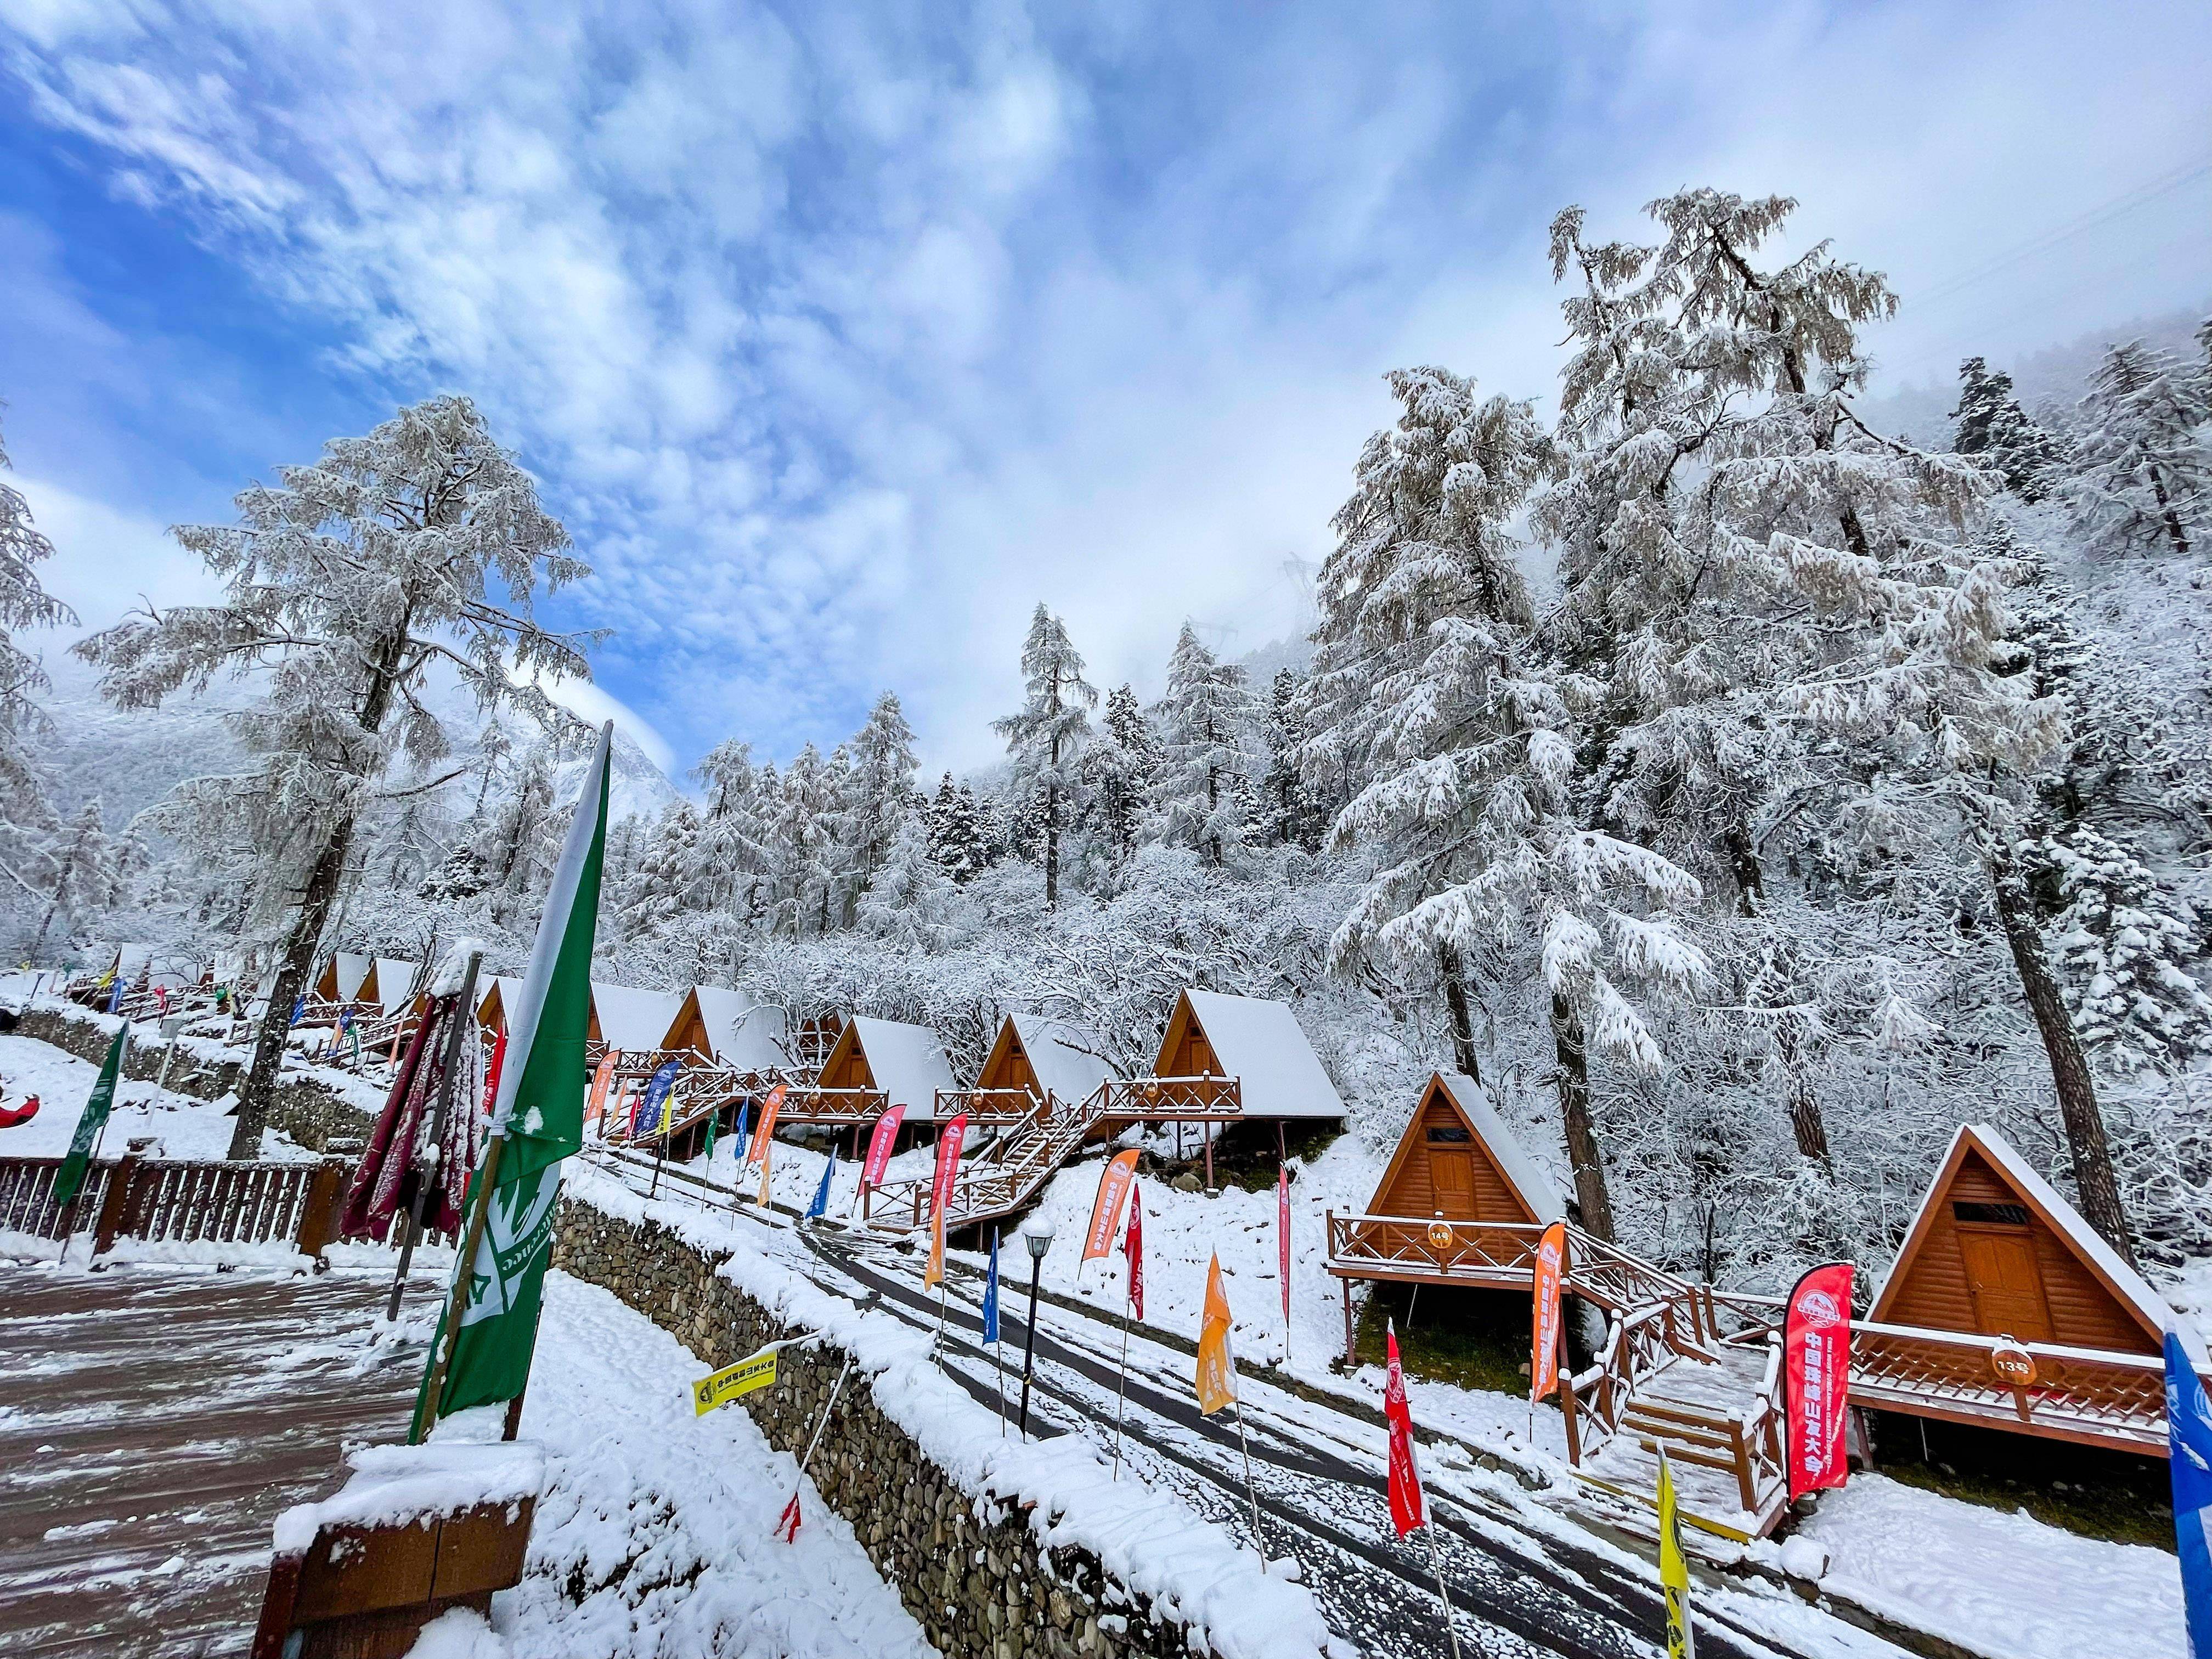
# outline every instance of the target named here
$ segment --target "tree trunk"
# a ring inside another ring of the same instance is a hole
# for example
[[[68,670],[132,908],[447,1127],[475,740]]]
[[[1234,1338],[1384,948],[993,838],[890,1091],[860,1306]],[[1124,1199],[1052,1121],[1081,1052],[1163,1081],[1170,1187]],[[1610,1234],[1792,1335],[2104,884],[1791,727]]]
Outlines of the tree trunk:
[[[2045,943],[2036,922],[2024,878],[2008,846],[1992,841],[1986,858],[1996,906],[2027,1001],[2045,1048],[2067,1134],[2081,1213],[2131,1267],[2135,1261],[2131,1237],[2118,1189],[2092,1076],[2067,1009],[2049,967]]]
[[[2160,512],[2161,520],[2177,555],[2185,557],[2191,549],[2177,514],[2171,503],[2162,478],[2155,465],[2145,468]]]
[[[1555,994],[1552,1002],[1552,1020],[1559,1070],[1559,1080],[1566,1145],[1573,1173],[1583,1229],[1607,1243],[1614,1239],[1614,1224],[1601,1152],[1590,1114],[1585,1036],[1580,1017],[1564,999]]]
[[[248,1074],[240,1091],[232,1139],[226,1156],[231,1159],[252,1159],[259,1156],[263,1133],[268,1122],[287,1045],[294,1002],[303,992],[337,896],[355,828],[354,817],[347,813],[337,822],[307,879],[298,914],[271,985]]]
[[[1048,785],[1046,798],[1045,850],[1045,902],[1048,910],[1056,908],[1058,893],[1059,859],[1058,785]]]
[[[1806,1074],[1796,1034],[1785,1026],[1778,1026],[1775,1039],[1784,1076],[1785,1104],[1797,1149],[1802,1157],[1830,1165],[1831,1155],[1821,1107]],[[1738,914],[1747,919],[1756,918],[1764,908],[1763,872],[1747,829],[1736,824],[1726,833],[1725,844],[1738,894]]]
[[[1462,960],[1455,948],[1446,944],[1438,948],[1438,962],[1450,1021],[1455,1066],[1462,1074],[1479,1083],[1480,1079]]]

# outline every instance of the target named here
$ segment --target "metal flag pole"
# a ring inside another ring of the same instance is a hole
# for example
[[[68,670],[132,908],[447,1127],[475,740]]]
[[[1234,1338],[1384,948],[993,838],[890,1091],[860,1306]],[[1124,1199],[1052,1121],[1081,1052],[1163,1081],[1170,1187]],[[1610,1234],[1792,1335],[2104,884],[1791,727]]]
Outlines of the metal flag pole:
[[[1433,1516],[1433,1499],[1431,1503],[1431,1514],[1425,1522],[1423,1529],[1426,1536],[1432,1569],[1436,1580],[1454,1659],[1460,1659],[1461,1650],[1457,1637],[1453,1607],[1449,1599],[1441,1565],[1441,1559],[1436,1537],[1436,1524]]]
[[[1261,1526],[1261,1515],[1249,1461],[1249,1446],[1240,1398],[1236,1401],[1237,1426],[1249,1501],[1251,1505],[1256,1546],[1264,1561],[1267,1558],[1267,1547]]]
[[[789,1529],[782,1534],[786,1542],[794,1542],[798,1526],[798,1504],[806,1471],[825,1431],[835,1407],[854,1364],[854,1356],[848,1352],[798,1466],[793,1492],[782,1515],[789,1522]]]
[[[464,1019],[474,1023],[474,990],[482,960],[482,951],[473,951],[468,957],[462,991],[452,1011],[453,1025],[447,1036],[444,1069],[434,1112],[428,1168],[418,1172],[414,1203],[406,1216],[399,1257],[386,1314],[386,1322],[396,1322],[412,1255],[425,1230],[424,1221],[434,1177],[441,1184],[445,1176],[444,1156],[453,1100],[457,1088]]]
[[[1117,1480],[1122,1448],[1127,1359],[1130,1325],[1128,1298],[1125,1296],[1120,1356],[1117,1370],[1117,1391],[1115,1434],[1111,1478]]]

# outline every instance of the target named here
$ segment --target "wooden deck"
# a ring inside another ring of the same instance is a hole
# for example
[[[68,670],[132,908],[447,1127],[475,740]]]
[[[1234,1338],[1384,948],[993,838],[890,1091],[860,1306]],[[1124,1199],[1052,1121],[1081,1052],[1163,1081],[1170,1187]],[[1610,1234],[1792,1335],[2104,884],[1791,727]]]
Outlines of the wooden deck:
[[[420,1370],[420,1346],[371,1354],[363,1340],[382,1310],[388,1274],[343,1269],[316,1278],[192,1268],[119,1267],[95,1274],[0,1264],[7,1285],[0,1302],[0,1650],[15,1659],[62,1654],[191,1659],[246,1652],[259,1604],[273,1520],[283,1509],[332,1487],[345,1444],[404,1437]],[[437,1295],[432,1276],[414,1277],[410,1306]]]

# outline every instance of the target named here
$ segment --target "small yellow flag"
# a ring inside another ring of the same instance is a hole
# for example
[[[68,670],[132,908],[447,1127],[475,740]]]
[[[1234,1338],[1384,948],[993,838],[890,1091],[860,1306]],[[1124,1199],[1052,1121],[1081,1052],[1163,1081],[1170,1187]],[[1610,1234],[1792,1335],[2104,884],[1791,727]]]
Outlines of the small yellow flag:
[[[1231,1343],[1231,1315],[1226,1298],[1218,1254],[1211,1259],[1203,1308],[1195,1376],[1195,1390],[1203,1414],[1209,1415],[1236,1401],[1236,1373]]]
[[[779,1348],[783,1345],[778,1343],[694,1382],[695,1414],[702,1415],[755,1390],[772,1384],[776,1381]]]
[[[1660,1574],[1668,1619],[1667,1650],[1668,1659],[1694,1659],[1695,1647],[1689,1612],[1689,1573],[1680,1542],[1679,1513],[1670,1463],[1662,1447],[1660,1451],[1657,1485]]]

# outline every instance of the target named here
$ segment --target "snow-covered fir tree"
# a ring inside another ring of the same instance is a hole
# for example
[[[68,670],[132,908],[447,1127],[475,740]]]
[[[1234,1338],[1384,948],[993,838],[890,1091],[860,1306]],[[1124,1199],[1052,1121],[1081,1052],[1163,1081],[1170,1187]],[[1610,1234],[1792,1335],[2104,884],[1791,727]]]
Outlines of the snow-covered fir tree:
[[[180,787],[163,821],[179,835],[257,848],[257,921],[284,939],[236,1115],[233,1156],[258,1156],[294,999],[304,989],[347,872],[356,824],[373,809],[394,764],[433,769],[447,756],[449,736],[419,692],[434,665],[454,672],[485,711],[520,703],[550,722],[555,711],[536,686],[538,675],[587,677],[577,645],[537,625],[532,599],[589,573],[568,554],[567,532],[538,506],[534,482],[495,441],[471,400],[443,396],[406,409],[365,437],[331,441],[316,464],[280,469],[280,483],[241,491],[236,525],[180,526],[174,533],[224,586],[221,603],[138,613],[74,647],[102,671],[101,690],[121,709],[149,708],[219,676],[264,676],[265,697],[231,722],[258,765],[243,776],[204,779]]]
[[[2082,1042],[2101,1063],[2118,1073],[2174,1072],[2212,1049],[2212,1000],[2185,966],[2206,953],[2202,919],[2161,892],[2157,879],[2130,848],[2085,827],[2043,840],[2037,848],[2056,872],[2066,907],[2051,923],[2052,951]]]
[[[2067,459],[2066,449],[2057,437],[2026,413],[2015,396],[2011,375],[2001,370],[1990,370],[1984,358],[1970,357],[1961,364],[1960,403],[1952,414],[1956,422],[1953,447],[1957,453],[1972,456],[1996,474],[2006,488],[2030,504],[2041,501],[2053,490]]]
[[[2194,374],[2140,340],[2112,346],[2094,374],[2080,405],[2075,457],[2065,483],[2065,495],[2088,547],[2112,554],[2167,552],[2182,556],[2203,542],[2212,514],[2212,432]]]
[[[1199,850],[1208,863],[1218,866],[1247,837],[1252,796],[1243,786],[1249,730],[1258,714],[1242,665],[1219,661],[1186,620],[1170,659],[1165,692],[1151,715],[1161,735],[1161,760],[1155,785],[1161,839]]]
[[[1287,665],[1278,671],[1271,684],[1263,730],[1268,765],[1257,787],[1264,839],[1276,845],[1295,845],[1317,852],[1328,822],[1297,763],[1297,755],[1310,734],[1302,708],[1302,678]]]
[[[76,613],[46,592],[35,567],[53,556],[52,542],[36,528],[28,503],[3,476],[12,467],[3,441],[0,441],[0,864],[23,890],[34,896],[50,858],[43,845],[55,819],[42,771],[33,758],[33,744],[51,728],[34,698],[50,684],[39,661],[16,644],[15,634],[26,629],[76,623]]]
[[[876,702],[866,721],[850,743],[853,760],[846,839],[854,864],[854,881],[864,892],[914,812],[917,797],[915,778],[919,769],[913,731],[904,717],[896,696],[886,690]]]
[[[31,948],[30,960],[38,961],[56,921],[70,921],[107,908],[115,902],[119,874],[116,854],[106,833],[100,799],[88,799],[74,821],[56,841],[45,906]]]
[[[927,845],[932,856],[955,884],[966,884],[981,872],[990,862],[991,832],[972,789],[965,784],[957,784],[950,770],[944,774],[927,814]]]
[[[1006,741],[1012,763],[1012,786],[1017,807],[1036,814],[1042,848],[1046,907],[1052,908],[1058,903],[1062,834],[1068,818],[1071,796],[1079,778],[1079,762],[1090,733],[1088,710],[1097,703],[1098,692],[1083,678],[1084,665],[1060,620],[1040,602],[1033,616],[1020,656],[1026,695],[1021,709],[993,723]]]
[[[1157,737],[1131,685],[1126,684],[1106,695],[1097,732],[1085,750],[1081,766],[1085,796],[1084,823],[1101,849],[1115,862],[1125,861],[1133,853],[1151,802],[1160,762]]]

